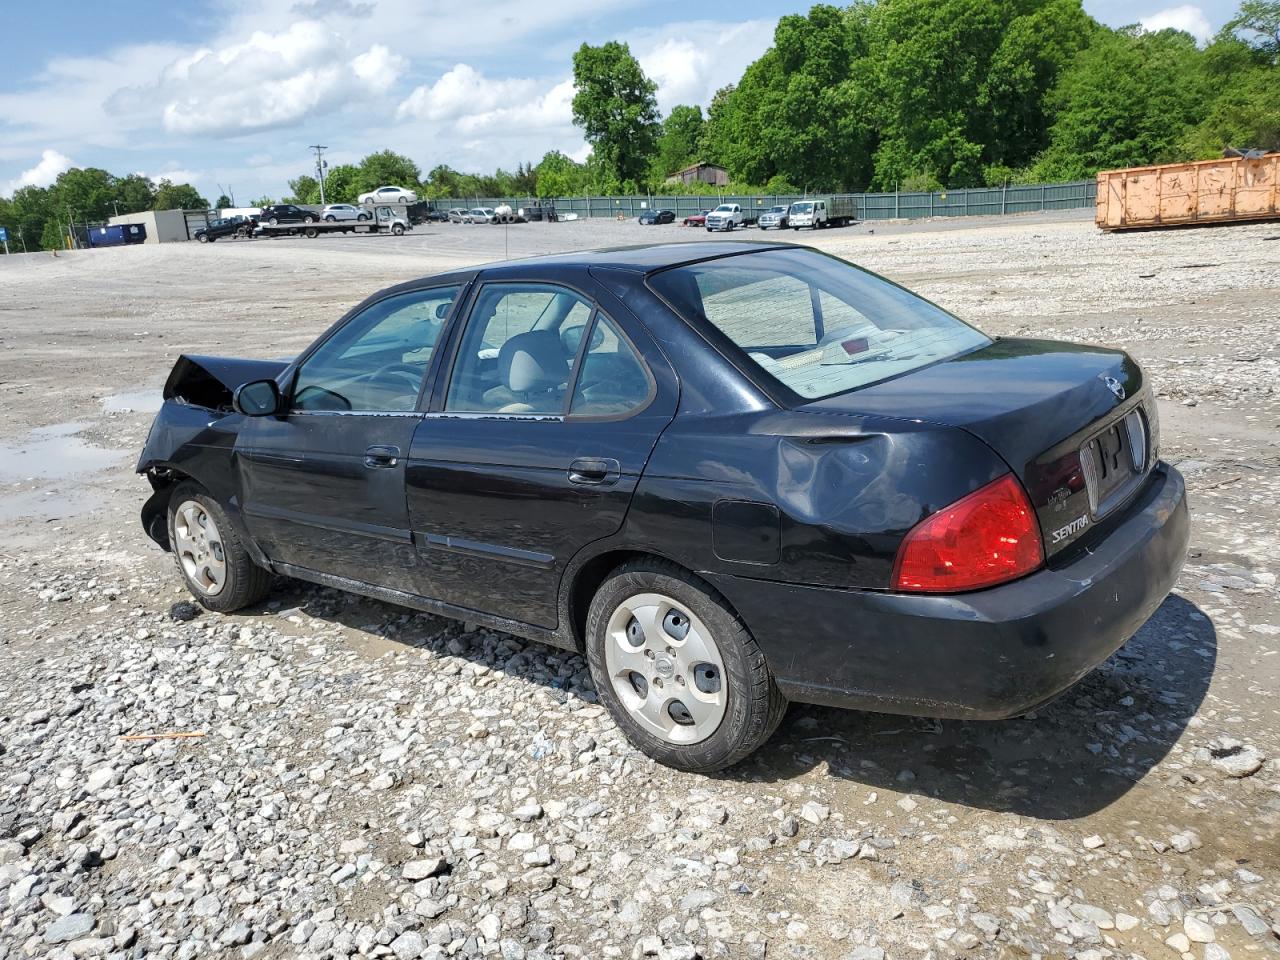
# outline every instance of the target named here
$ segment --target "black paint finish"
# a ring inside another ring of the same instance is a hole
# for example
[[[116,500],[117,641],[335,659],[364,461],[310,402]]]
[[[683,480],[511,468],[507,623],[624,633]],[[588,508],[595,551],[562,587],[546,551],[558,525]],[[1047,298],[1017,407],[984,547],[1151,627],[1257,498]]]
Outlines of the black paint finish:
[[[394,415],[327,413],[250,417],[231,411],[230,392],[245,381],[274,377],[287,397],[295,363],[184,356],[177,362],[139,465],[157,491],[143,509],[144,529],[164,545],[163,517],[171,484],[192,477],[221,502],[260,563],[279,572],[482,623],[566,647],[581,645],[582,615],[594,586],[612,567],[640,554],[674,561],[707,580],[729,600],[759,641],[788,697],[925,715],[999,717],[1026,711],[1072,683],[1129,637],[1163,599],[1181,566],[1189,531],[1181,477],[1153,456],[1116,508],[1050,545],[1048,567],[1015,583],[957,596],[905,596],[890,591],[892,564],[903,537],[921,519],[1011,470],[1026,485],[1046,536],[1091,506],[1077,472],[1079,447],[1134,409],[1156,423],[1151,391],[1136,363],[1119,350],[1010,338],[953,360],[815,403],[783,397],[754,369],[667,307],[645,284],[647,274],[698,258],[742,256],[783,245],[725,242],[634,248],[520,261],[400,285],[355,307],[329,334],[378,298],[452,282],[462,289],[439,337],[416,411]],[[626,417],[607,419],[445,412],[445,389],[477,285],[489,281],[556,282],[578,291],[623,330],[643,359],[655,386],[648,404]]]

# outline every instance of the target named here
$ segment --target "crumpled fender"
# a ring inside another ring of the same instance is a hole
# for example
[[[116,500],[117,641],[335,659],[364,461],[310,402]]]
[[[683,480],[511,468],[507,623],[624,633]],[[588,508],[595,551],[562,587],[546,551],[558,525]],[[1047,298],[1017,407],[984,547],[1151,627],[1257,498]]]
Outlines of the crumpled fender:
[[[276,378],[288,366],[289,360],[265,360],[189,355],[183,354],[176,362],[163,388],[164,400],[176,399],[187,404],[214,410],[230,410],[233,392],[240,386],[251,381]]]

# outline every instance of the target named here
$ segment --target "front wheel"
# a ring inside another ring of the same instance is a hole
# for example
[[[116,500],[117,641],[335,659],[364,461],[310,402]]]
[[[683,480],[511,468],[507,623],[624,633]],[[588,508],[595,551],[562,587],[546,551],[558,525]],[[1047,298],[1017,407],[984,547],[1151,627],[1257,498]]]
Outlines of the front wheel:
[[[202,243],[206,243],[209,241],[209,237],[204,234],[197,235],[197,240]]]
[[[189,591],[201,605],[218,612],[227,613],[258,602],[269,592],[273,576],[255,563],[242,543],[222,507],[198,483],[186,482],[176,487],[170,499],[168,515],[169,542],[178,568]]]
[[[762,653],[748,629],[709,585],[674,565],[657,561],[626,564],[604,582],[591,602],[586,629],[586,654],[597,692],[616,723],[636,747],[660,763],[684,771],[708,773],[740,762],[769,739],[785,714],[787,702],[778,689]]]
[[[404,234],[405,230],[402,224],[394,224],[391,229],[392,234],[396,236],[400,236]]]

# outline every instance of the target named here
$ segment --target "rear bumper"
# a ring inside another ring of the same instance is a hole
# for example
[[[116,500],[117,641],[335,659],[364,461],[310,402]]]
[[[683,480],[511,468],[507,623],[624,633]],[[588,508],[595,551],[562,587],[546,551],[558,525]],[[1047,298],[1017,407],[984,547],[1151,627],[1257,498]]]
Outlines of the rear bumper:
[[[1142,626],[1168,595],[1182,567],[1190,534],[1183,478],[1172,466],[1159,464],[1148,485],[1115,528],[1096,547],[1062,567],[1045,570],[1004,586],[957,596],[924,596],[804,587],[713,574],[710,579],[734,605],[760,643],[783,692],[792,700],[899,714],[951,718],[1002,719],[1021,715],[1057,697],[1108,657]]]

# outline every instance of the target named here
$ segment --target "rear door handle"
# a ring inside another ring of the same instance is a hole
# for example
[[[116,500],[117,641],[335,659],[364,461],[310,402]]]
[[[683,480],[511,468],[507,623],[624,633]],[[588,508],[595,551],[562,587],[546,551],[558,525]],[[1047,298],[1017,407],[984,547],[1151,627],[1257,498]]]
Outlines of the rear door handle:
[[[571,483],[580,484],[610,484],[616,481],[620,475],[620,465],[617,460],[609,458],[580,458],[573,460],[569,467],[568,476]]]
[[[399,463],[400,453],[399,447],[388,445],[375,445],[367,448],[365,452],[364,463],[366,467],[377,468],[395,467]]]

